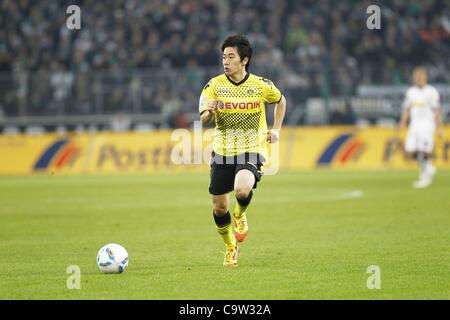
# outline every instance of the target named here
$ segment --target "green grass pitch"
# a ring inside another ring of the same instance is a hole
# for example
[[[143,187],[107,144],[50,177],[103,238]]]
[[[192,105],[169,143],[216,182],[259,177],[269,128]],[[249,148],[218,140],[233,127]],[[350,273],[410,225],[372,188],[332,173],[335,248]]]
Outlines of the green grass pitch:
[[[249,210],[250,237],[242,244],[238,268],[226,269],[222,267],[224,246],[215,230],[207,188],[209,180],[208,174],[124,176],[70,176],[0,177],[0,299],[450,299],[450,254],[449,237],[450,215],[450,172],[438,172],[433,185],[429,189],[415,190],[411,186],[418,173],[410,171],[396,172],[392,171],[360,172],[323,170],[314,172],[286,173],[264,177],[256,192]],[[96,255],[99,248],[110,241],[121,244],[129,251],[130,265],[124,274],[106,275],[97,270]],[[66,285],[68,275],[65,270],[71,265],[78,265],[81,270],[81,290],[69,290]],[[381,271],[381,289],[367,289],[367,280],[370,275],[366,269],[371,265],[378,265]]]

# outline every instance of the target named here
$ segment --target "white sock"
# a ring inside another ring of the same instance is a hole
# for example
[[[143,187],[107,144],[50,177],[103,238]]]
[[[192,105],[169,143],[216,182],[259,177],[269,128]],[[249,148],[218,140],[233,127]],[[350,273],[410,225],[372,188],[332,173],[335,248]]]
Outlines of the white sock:
[[[417,159],[419,166],[420,173],[420,177],[422,177],[426,174],[427,170],[427,160],[425,159],[423,154],[419,153]]]
[[[435,169],[432,163],[431,159],[427,159],[426,162],[425,166],[426,170],[426,172],[431,174],[434,170]]]

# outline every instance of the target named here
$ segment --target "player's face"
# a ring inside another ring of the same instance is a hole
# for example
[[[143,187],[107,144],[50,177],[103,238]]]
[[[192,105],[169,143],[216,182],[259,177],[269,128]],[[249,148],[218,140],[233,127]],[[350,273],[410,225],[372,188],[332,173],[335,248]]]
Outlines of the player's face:
[[[228,47],[224,49],[223,56],[223,63],[224,71],[227,76],[231,77],[244,71],[245,70],[245,66],[244,62],[248,59],[246,58],[242,62],[236,47]]]
[[[422,87],[426,85],[427,83],[427,73],[423,70],[417,70],[414,72],[414,76],[413,76],[415,84],[419,87]]]

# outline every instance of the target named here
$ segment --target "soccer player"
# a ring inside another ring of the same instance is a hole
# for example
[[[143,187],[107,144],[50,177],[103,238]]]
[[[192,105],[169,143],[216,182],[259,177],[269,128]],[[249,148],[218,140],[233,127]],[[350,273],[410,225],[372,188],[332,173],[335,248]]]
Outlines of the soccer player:
[[[217,230],[226,246],[224,266],[236,266],[239,253],[237,242],[243,242],[248,233],[247,211],[255,189],[262,176],[262,167],[265,163],[268,149],[267,143],[276,143],[279,139],[279,135],[286,108],[286,101],[284,97],[271,81],[248,72],[252,54],[252,49],[247,38],[241,35],[235,35],[227,38],[222,45],[224,74],[212,78],[206,85],[201,94],[199,105],[200,117],[203,125],[215,120],[215,127],[210,174],[209,192],[212,196],[213,210],[213,215]],[[268,131],[265,113],[265,103],[275,104],[273,128]],[[232,218],[229,212],[230,200],[230,194],[233,190],[237,201],[233,212],[234,224],[234,233],[232,226]]]
[[[438,91],[432,86],[427,84],[427,70],[423,67],[416,67],[413,72],[413,78],[415,85],[409,88],[406,94],[399,126],[399,132],[406,126],[409,118],[410,121],[406,142],[405,149],[407,153],[418,161],[420,172],[419,179],[413,183],[413,187],[418,188],[427,188],[432,182],[432,178],[436,171],[435,167],[432,164],[432,155],[433,151],[435,130],[437,129],[437,134],[441,139],[443,135],[443,130],[441,112],[439,100],[440,100]]]

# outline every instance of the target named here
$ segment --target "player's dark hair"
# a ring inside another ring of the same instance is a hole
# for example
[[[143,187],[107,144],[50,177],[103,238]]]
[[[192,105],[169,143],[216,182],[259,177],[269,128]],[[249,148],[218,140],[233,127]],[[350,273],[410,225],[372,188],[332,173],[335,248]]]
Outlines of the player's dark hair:
[[[234,35],[227,38],[226,38],[222,45],[222,52],[228,47],[237,47],[237,50],[241,61],[246,57],[248,58],[248,62],[245,66],[246,71],[248,71],[252,54],[253,49],[250,45],[250,43],[246,37],[242,35]]]

